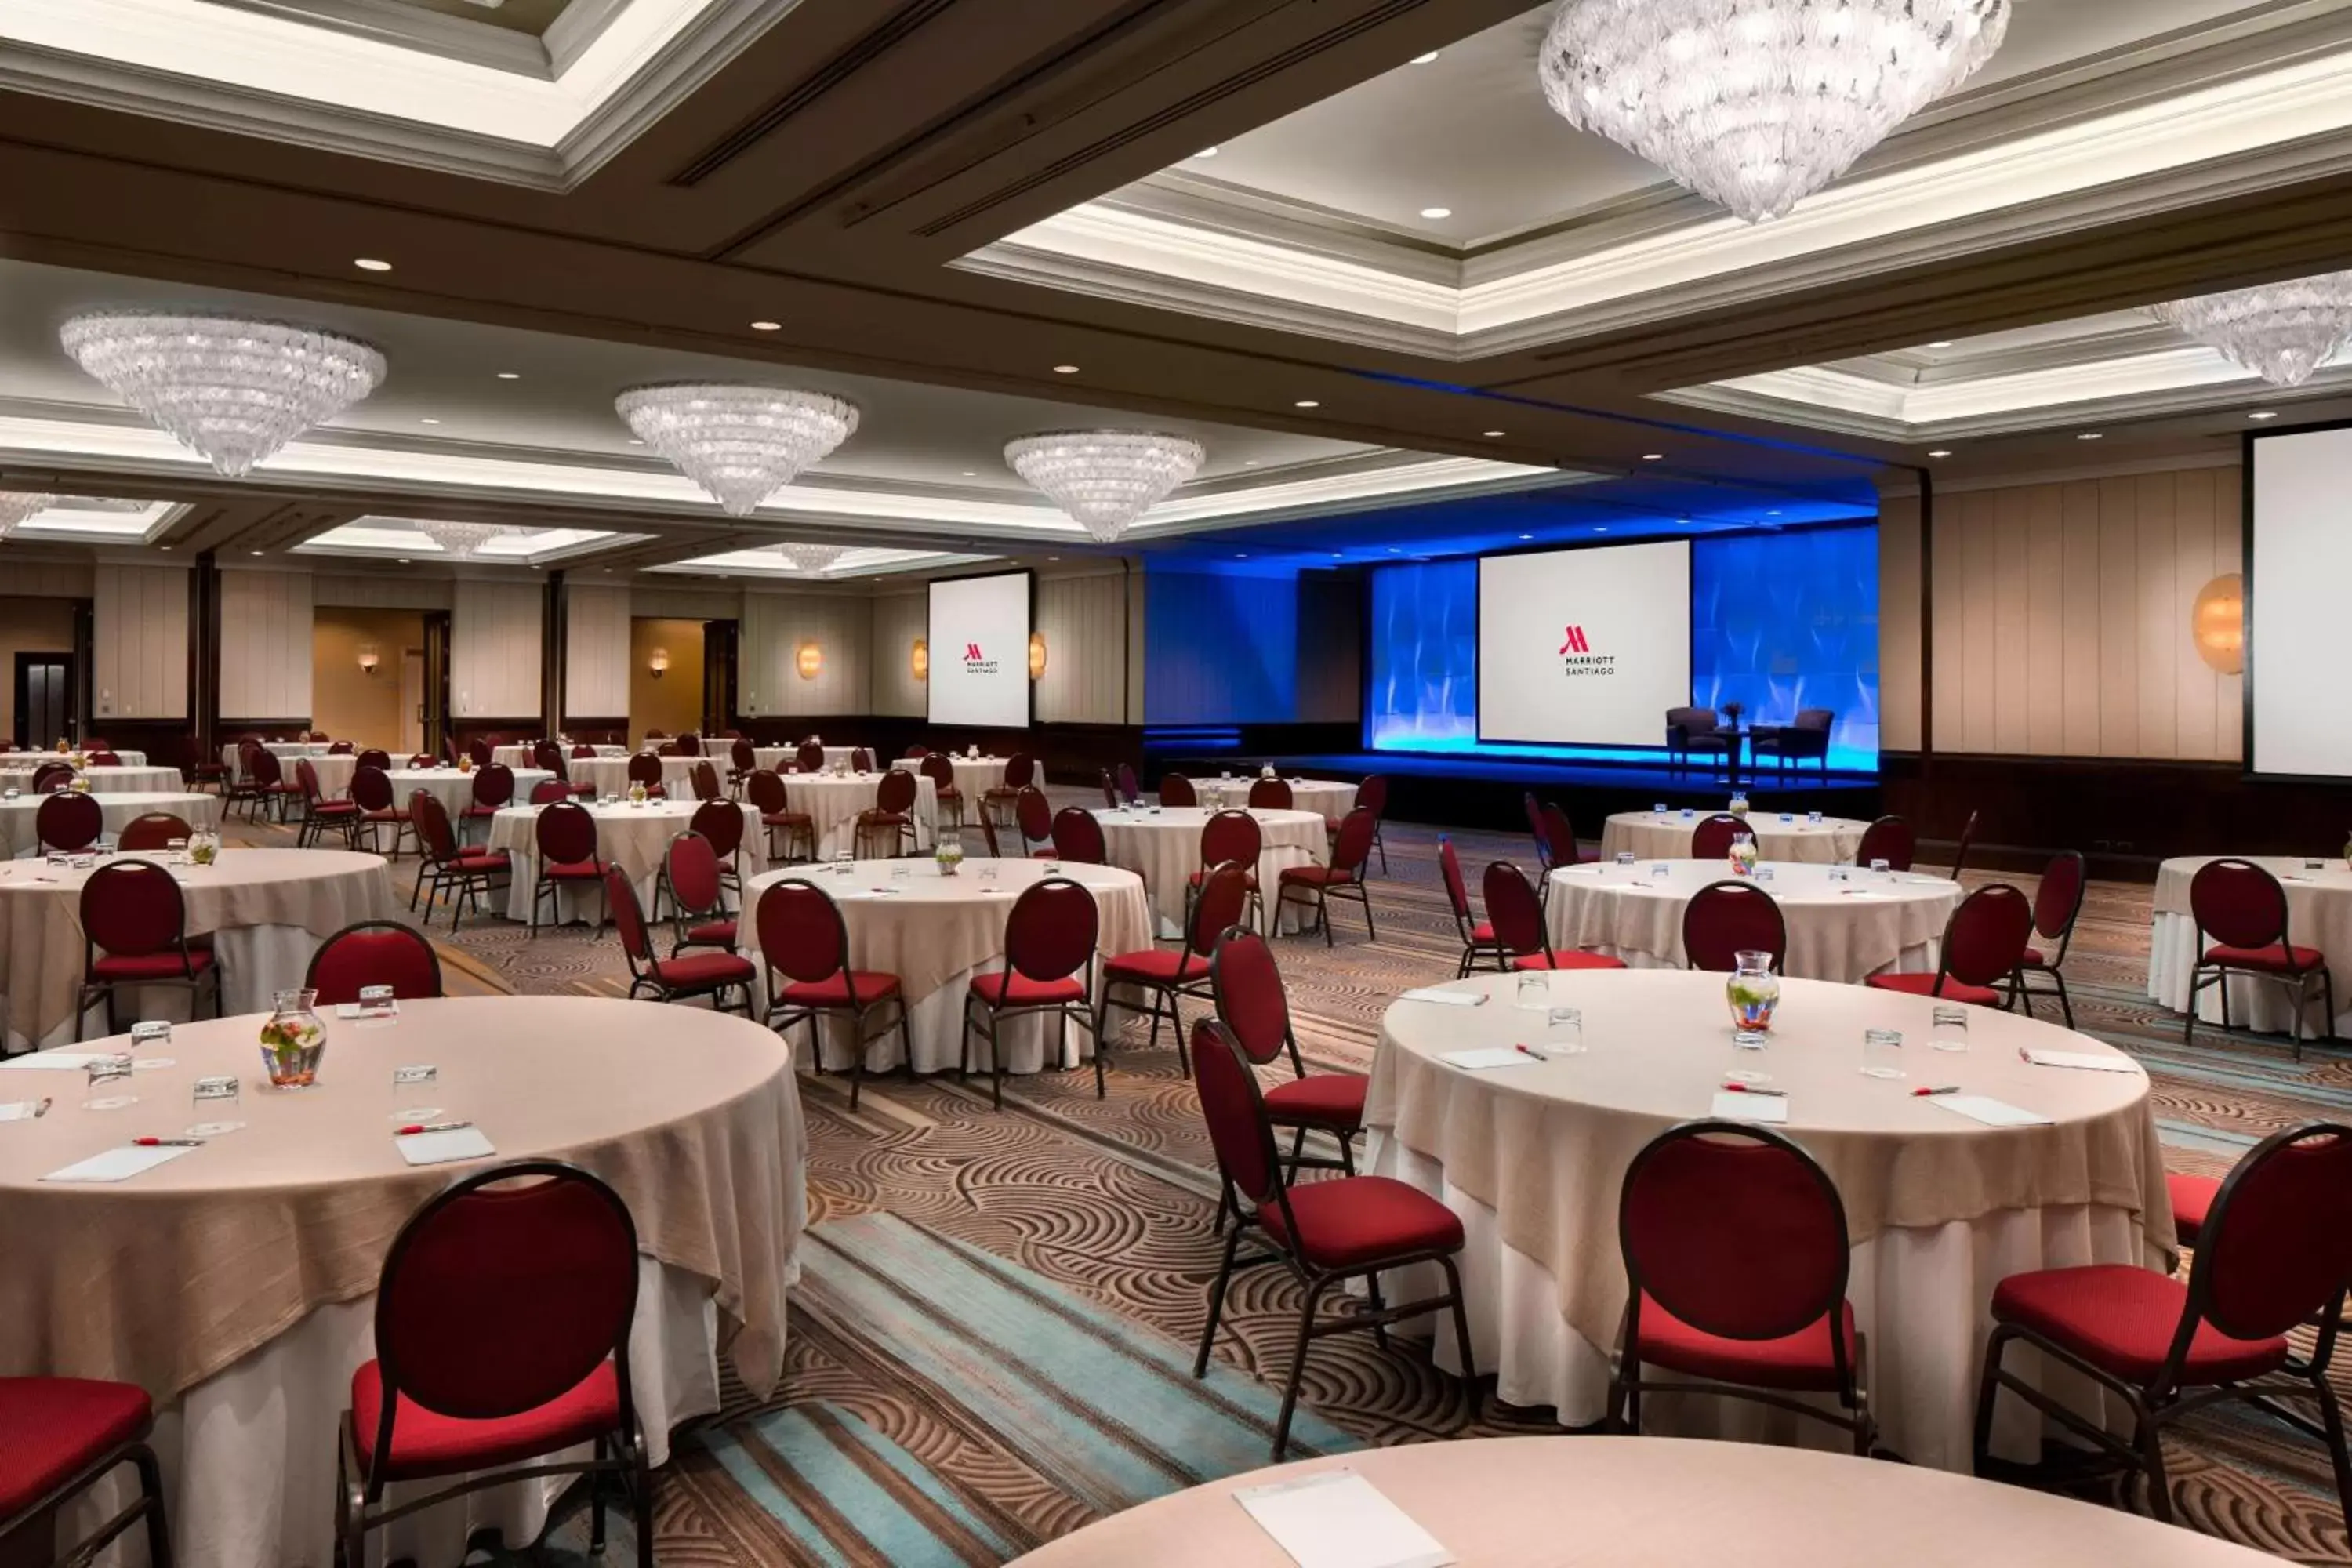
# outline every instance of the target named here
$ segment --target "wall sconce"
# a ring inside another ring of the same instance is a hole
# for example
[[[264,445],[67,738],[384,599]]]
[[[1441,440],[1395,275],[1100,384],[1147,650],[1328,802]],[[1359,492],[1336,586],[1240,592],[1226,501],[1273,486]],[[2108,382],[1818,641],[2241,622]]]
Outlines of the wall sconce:
[[[1028,676],[1033,682],[1040,679],[1046,669],[1048,655],[1045,638],[1041,632],[1033,632],[1028,639],[1027,657]]]
[[[2193,605],[2190,627],[2193,644],[2201,661],[2220,674],[2235,675],[2242,673],[2243,647],[2243,595],[2242,575],[2230,573],[2212,579],[2200,589]]]
[[[819,645],[812,640],[800,645],[795,655],[795,667],[801,679],[814,680],[819,674],[823,667],[823,656]]]
[[[910,668],[913,679],[919,682],[927,682],[929,664],[927,638],[914,638],[910,653]]]
[[[666,648],[656,647],[650,652],[647,668],[652,678],[657,680],[662,679],[669,667],[669,657]]]
[[[373,677],[376,674],[380,664],[380,651],[374,644],[362,644],[357,650],[357,663],[363,675]]]

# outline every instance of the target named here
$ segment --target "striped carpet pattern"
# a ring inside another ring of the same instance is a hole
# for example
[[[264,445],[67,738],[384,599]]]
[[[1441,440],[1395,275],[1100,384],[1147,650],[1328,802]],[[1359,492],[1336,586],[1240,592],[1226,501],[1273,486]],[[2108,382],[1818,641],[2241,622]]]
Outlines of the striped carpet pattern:
[[[1297,1293],[1277,1270],[1250,1271],[1236,1281],[1208,1384],[1192,1384],[1189,1361],[1218,1255],[1213,1161],[1171,1042],[1148,1051],[1139,1023],[1115,1034],[1109,1098],[1096,1100],[1091,1071],[1010,1079],[1003,1113],[950,1079],[871,1080],[855,1113],[838,1079],[803,1079],[810,1145],[808,1278],[794,1305],[784,1384],[763,1405],[742,1394],[677,1448],[656,1500],[656,1538],[665,1564],[968,1563],[998,1562],[1142,1497],[1255,1465],[1289,1357]],[[2147,1067],[2168,1158],[2176,1169],[2215,1173],[2276,1128],[2352,1112],[2352,1055],[2323,1045],[2295,1062],[2285,1040],[2199,1030],[2194,1045],[2144,994],[2150,905],[2146,886],[2093,883],[2066,967],[2078,1026],[2133,1053]],[[1373,881],[1378,942],[1345,910],[1332,948],[1316,935],[1276,943],[1303,1048],[1316,1070],[1367,1070],[1383,1008],[1397,991],[1452,975],[1461,948],[1438,877],[1436,832],[1391,825],[1386,872]],[[2176,1516],[2185,1525],[2304,1563],[2352,1563],[2324,1454],[2258,1416],[2221,1410],[2192,1418],[2168,1446]],[[1301,1433],[1312,1447],[1430,1440],[1458,1419],[1454,1388],[1409,1347],[1383,1352],[1364,1333],[1318,1341],[1307,1359]],[[454,991],[620,994],[626,975],[614,940],[478,922],[450,937],[444,918],[433,926]],[[1525,838],[1459,833],[1455,842],[1473,875],[1492,858],[1530,860]],[[2112,1505],[2116,1483],[2053,1464],[2030,1479]],[[1557,1432],[1549,1412],[1498,1409],[1488,1400],[1479,1433]],[[551,1536],[557,1562],[583,1532],[570,1517]]]

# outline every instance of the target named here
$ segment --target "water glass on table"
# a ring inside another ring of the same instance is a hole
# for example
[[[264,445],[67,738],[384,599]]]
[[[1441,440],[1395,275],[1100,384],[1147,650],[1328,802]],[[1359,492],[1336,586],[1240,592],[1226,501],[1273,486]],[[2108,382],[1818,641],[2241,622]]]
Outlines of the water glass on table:
[[[1900,1031],[1885,1028],[1867,1028],[1863,1033],[1860,1070],[1864,1076],[1898,1080],[1908,1076],[1900,1065],[1903,1038]]]

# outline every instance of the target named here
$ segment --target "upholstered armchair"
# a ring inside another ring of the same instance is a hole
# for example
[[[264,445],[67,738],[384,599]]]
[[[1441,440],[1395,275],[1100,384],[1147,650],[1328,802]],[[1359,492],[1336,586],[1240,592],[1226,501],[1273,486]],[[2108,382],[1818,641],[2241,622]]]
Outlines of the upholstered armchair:
[[[1800,710],[1791,724],[1759,731],[1750,737],[1751,751],[1759,764],[1768,756],[1775,759],[1779,774],[1785,778],[1790,762],[1818,761],[1824,779],[1828,775],[1827,756],[1835,711],[1824,709]]]
[[[1721,732],[1716,710],[1708,707],[1685,707],[1668,710],[1665,716],[1666,743],[1672,763],[1678,770],[1686,770],[1692,753],[1728,757],[1736,737]]]

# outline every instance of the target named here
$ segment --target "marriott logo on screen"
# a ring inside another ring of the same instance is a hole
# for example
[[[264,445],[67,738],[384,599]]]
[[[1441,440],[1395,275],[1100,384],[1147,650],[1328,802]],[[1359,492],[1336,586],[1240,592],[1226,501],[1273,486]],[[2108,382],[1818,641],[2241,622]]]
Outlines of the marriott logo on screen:
[[[1572,624],[1565,626],[1563,642],[1558,653],[1563,662],[1563,672],[1566,677],[1612,676],[1616,673],[1614,654],[1593,654],[1590,640],[1583,626]]]
[[[997,671],[998,660],[984,658],[981,645],[974,641],[967,643],[963,658],[963,663],[967,673],[976,675],[992,675]]]

